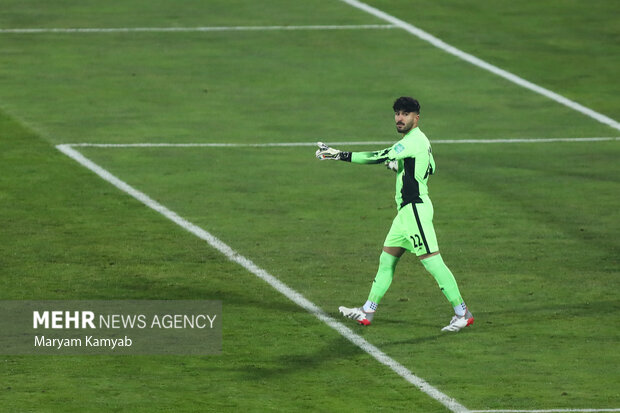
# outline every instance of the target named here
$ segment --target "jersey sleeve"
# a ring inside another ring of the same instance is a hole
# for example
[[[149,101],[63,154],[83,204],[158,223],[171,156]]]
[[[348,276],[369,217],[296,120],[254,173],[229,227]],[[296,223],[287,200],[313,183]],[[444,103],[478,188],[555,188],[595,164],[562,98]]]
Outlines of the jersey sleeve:
[[[410,141],[406,141],[404,138],[390,147],[379,151],[369,152],[351,152],[347,154],[346,158],[342,159],[353,163],[364,164],[375,164],[382,163],[388,160],[398,160],[410,157],[415,157],[415,155],[420,149],[418,146]]]
[[[392,148],[387,148],[379,151],[369,152],[351,152],[350,159],[351,163],[364,164],[375,164],[382,163],[389,159],[388,155],[391,149]]]

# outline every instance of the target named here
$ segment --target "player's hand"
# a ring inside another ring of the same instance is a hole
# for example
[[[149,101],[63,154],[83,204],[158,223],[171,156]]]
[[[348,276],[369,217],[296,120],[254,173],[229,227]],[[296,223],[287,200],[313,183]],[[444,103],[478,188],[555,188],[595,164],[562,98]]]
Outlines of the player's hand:
[[[387,168],[387,169],[391,170],[395,172],[398,172],[398,161],[396,160],[389,160],[384,163]]]
[[[328,146],[322,142],[316,142],[319,148],[315,154],[318,160],[340,160],[341,158],[342,151],[332,148]]]

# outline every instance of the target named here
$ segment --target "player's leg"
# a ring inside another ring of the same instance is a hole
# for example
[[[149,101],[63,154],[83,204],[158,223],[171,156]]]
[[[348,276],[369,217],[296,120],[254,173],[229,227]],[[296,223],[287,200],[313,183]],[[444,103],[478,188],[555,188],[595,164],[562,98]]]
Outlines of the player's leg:
[[[439,287],[447,299],[453,306],[457,315],[463,315],[466,311],[463,300],[456,281],[451,271],[444,262],[438,250],[437,252],[419,257],[426,270],[434,277]]]
[[[378,270],[373,282],[367,303],[364,307],[366,311],[370,310],[374,311],[389,288],[391,284],[397,263],[406,250],[401,247],[389,247],[385,246],[380,254]]]
[[[406,250],[400,247],[384,247],[379,259],[379,265],[378,270],[373,282],[370,293],[366,302],[362,307],[354,308],[348,308],[343,306],[339,307],[340,313],[344,316],[356,320],[359,324],[368,325],[372,322],[374,315],[382,298],[387,291],[392,281],[395,269],[399,259]]]
[[[392,282],[397,263],[406,250],[405,248],[399,247],[393,247],[384,246],[379,259],[379,265],[377,273],[373,281],[369,295],[367,300],[363,307],[364,312],[371,314],[371,318],[375,311],[376,311],[381,300],[389,288]]]
[[[339,307],[340,313],[346,317],[351,318],[364,325],[369,325],[373,318],[378,305],[390,286],[393,279],[396,266],[400,258],[407,249],[408,243],[403,234],[403,229],[401,223],[401,218],[397,215],[387,236],[379,260],[379,265],[377,273],[373,281],[370,293],[366,302],[362,307],[356,308]]]
[[[432,222],[433,212],[432,203],[410,204],[412,230],[412,234],[410,237],[414,244],[414,251],[420,259],[426,270],[433,276],[442,292],[453,307],[458,323],[453,325],[454,319],[449,326],[444,328],[445,331],[457,331],[464,327],[472,324],[474,320],[469,312],[460,292],[458,285],[452,273],[445,263],[440,255],[436,236]]]

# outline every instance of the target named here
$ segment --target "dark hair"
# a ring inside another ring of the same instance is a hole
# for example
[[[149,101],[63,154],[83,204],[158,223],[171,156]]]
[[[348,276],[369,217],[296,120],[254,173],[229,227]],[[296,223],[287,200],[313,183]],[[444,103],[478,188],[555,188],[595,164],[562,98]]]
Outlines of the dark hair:
[[[401,111],[420,113],[420,105],[417,100],[410,97],[403,97],[405,96],[397,98],[393,105],[393,110],[396,112]]]

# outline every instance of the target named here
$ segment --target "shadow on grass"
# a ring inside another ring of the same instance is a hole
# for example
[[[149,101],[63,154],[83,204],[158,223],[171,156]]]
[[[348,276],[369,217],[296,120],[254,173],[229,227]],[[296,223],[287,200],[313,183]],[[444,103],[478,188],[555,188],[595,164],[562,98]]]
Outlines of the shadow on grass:
[[[135,275],[128,278],[118,279],[115,287],[118,294],[112,297],[110,287],[111,280],[92,280],[89,284],[91,291],[105,291],[102,295],[90,294],[87,298],[83,296],[79,299],[90,299],[101,300],[105,299],[138,300],[220,300],[224,306],[245,307],[251,307],[258,311],[279,311],[289,313],[305,313],[305,310],[286,298],[266,284],[257,288],[254,280],[238,288],[239,282],[235,283],[238,289],[233,289],[234,285],[226,280],[218,279],[211,282],[198,282],[191,286],[184,284],[187,280],[180,278],[167,278],[157,279],[144,275]]]

